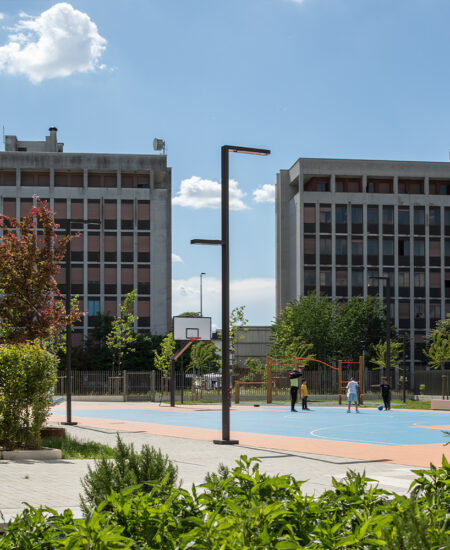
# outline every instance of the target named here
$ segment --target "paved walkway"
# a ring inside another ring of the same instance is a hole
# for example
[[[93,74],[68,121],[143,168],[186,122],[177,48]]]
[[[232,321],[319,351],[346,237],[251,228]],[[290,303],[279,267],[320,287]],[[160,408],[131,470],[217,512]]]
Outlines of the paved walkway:
[[[406,493],[411,482],[415,476],[408,465],[393,462],[387,455],[359,459],[350,453],[350,459],[343,454],[326,454],[325,450],[319,453],[307,448],[291,450],[286,442],[274,441],[278,444],[271,448],[269,439],[262,445],[257,444],[260,439],[253,440],[244,433],[239,446],[216,446],[210,440],[187,438],[179,434],[175,437],[157,433],[146,433],[141,423],[136,426],[126,422],[117,422],[113,429],[105,423],[93,426],[88,419],[79,417],[80,425],[67,428],[68,433],[81,440],[91,440],[114,445],[117,431],[125,442],[131,442],[139,449],[144,443],[159,448],[177,464],[183,487],[188,488],[193,484],[201,483],[208,472],[215,471],[220,463],[232,467],[241,454],[261,459],[260,469],[270,474],[291,474],[299,480],[307,480],[302,489],[309,494],[320,493],[331,487],[331,478],[343,478],[348,470],[363,472],[380,483],[383,488],[402,494]],[[21,461],[0,461],[0,509],[6,521],[22,511],[26,502],[34,506],[47,505],[59,511],[70,507],[79,517],[79,495],[82,491],[81,479],[87,471],[87,465],[93,461],[81,460],[38,461],[25,460]],[[75,411],[86,407],[86,403],[72,403]],[[296,439],[306,444],[307,438],[284,438],[289,440]],[[392,452],[392,447],[384,446],[385,452]],[[179,409],[177,415],[184,412]],[[132,404],[134,408],[140,404]]]

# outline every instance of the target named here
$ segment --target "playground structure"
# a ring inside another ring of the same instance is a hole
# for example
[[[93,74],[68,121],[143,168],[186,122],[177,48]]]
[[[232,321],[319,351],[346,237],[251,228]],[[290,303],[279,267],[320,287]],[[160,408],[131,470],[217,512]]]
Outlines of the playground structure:
[[[364,380],[364,366],[362,355],[358,361],[338,361],[338,367],[317,359],[308,357],[276,358],[267,355],[266,369],[263,377],[266,379],[259,381],[244,381],[236,380],[234,384],[234,391],[235,403],[239,403],[244,394],[251,395],[251,388],[260,387],[265,390],[265,397],[268,404],[273,402],[274,395],[279,398],[285,399],[290,386],[289,374],[293,369],[300,368],[303,372],[306,365],[311,364],[317,366],[316,370],[308,369],[306,377],[308,384],[308,391],[317,394],[333,393],[337,393],[339,404],[342,404],[342,397],[346,392],[346,386],[351,377],[359,383],[359,393],[358,398],[359,404],[363,404]]]

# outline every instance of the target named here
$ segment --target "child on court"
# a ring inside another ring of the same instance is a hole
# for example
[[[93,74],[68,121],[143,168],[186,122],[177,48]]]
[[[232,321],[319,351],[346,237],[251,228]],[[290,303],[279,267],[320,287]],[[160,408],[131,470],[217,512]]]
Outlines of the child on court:
[[[309,411],[310,410],[307,405],[308,393],[307,384],[306,380],[303,380],[301,387],[302,411],[303,410]]]
[[[351,376],[350,380],[347,385],[348,406],[347,413],[350,413],[350,411],[352,400],[355,404],[356,413],[358,413],[358,393],[359,383],[355,381],[354,380]]]

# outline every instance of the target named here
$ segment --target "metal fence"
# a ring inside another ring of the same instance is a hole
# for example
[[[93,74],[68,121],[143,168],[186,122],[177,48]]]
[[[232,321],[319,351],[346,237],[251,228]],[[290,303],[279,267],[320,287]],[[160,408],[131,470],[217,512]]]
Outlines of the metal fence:
[[[170,394],[170,379],[162,376],[160,371],[82,371],[72,370],[72,394],[75,399],[79,396],[95,398],[112,397],[126,401],[168,401]],[[221,374],[216,372],[190,372],[176,372],[175,391],[175,400],[183,402],[220,402],[222,398],[221,387]],[[304,372],[310,398],[336,399],[338,392],[337,372],[326,367],[320,367]],[[239,388],[239,401],[257,401],[266,402],[267,390],[263,374],[255,376],[253,380],[248,380],[248,370],[236,370],[233,374],[233,386],[238,381],[246,381]],[[421,383],[425,384],[427,394],[440,395],[442,371],[418,371],[415,376],[417,391]],[[380,371],[365,369],[362,388],[365,400],[379,399]],[[285,401],[290,399],[290,385],[288,373],[274,373],[272,384],[272,400],[277,401]],[[56,395],[64,395],[66,391],[66,374],[60,371],[55,391]],[[343,369],[343,380],[346,381],[353,377],[358,380],[358,367],[348,366]],[[400,398],[402,394],[401,385],[393,394],[393,398]],[[411,396],[409,389],[406,396]]]
[[[439,395],[448,394],[448,388],[450,376],[450,368],[445,370],[426,370],[416,371],[414,374],[414,390],[417,395],[421,393],[438,396]],[[421,391],[420,387],[421,385],[425,386]]]

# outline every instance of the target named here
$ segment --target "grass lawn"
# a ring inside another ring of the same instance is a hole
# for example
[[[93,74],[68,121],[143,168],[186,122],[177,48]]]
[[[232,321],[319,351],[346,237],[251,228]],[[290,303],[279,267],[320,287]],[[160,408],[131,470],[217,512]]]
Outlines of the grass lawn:
[[[41,443],[43,447],[57,448],[62,450],[62,459],[95,459],[104,456],[107,458],[113,458],[113,449],[107,445],[89,441],[85,442],[81,442],[67,435],[62,438],[52,437],[54,438],[42,438]]]

